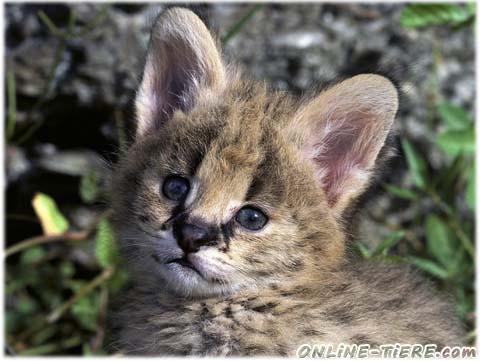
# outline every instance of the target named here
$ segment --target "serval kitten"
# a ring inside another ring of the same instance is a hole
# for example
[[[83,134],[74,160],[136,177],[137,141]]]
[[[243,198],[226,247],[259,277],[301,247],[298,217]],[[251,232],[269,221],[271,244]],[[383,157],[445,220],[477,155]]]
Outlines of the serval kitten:
[[[373,346],[390,343],[462,345],[463,332],[450,306],[408,268],[363,263],[346,256],[345,214],[368,185],[397,111],[398,93],[391,81],[381,75],[363,74],[342,81],[307,99],[297,100],[283,92],[268,90],[265,84],[245,79],[237,68],[225,64],[216,42],[200,19],[188,9],[171,8],[158,17],[153,28],[142,80],[136,98],[137,131],[134,143],[115,171],[113,195],[114,223],[133,284],[118,301],[120,308],[112,317],[112,348],[127,354],[166,355],[293,355],[301,344],[369,344]]]

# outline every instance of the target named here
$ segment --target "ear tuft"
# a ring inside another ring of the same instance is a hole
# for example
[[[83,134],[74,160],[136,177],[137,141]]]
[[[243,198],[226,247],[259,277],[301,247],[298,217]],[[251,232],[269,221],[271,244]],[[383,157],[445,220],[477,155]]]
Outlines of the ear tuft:
[[[136,97],[137,129],[137,136],[158,128],[169,119],[175,110],[187,111],[192,108],[200,92],[207,89],[214,90],[220,87],[224,83],[225,73],[220,54],[215,42],[210,33],[199,17],[189,10],[180,8],[170,8],[161,14],[157,19],[152,30],[142,81]]]
[[[368,183],[379,153],[384,144],[393,122],[398,106],[398,94],[394,85],[387,78],[374,74],[362,74],[346,80],[328,89],[312,100],[299,110],[295,118],[294,124],[297,132],[301,132],[303,154],[313,165],[316,176],[322,187],[332,208],[339,214],[364,190]]]

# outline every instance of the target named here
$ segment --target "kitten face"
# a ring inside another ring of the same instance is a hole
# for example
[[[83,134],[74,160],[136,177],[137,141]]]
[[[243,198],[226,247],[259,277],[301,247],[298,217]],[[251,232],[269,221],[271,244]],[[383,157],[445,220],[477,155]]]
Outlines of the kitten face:
[[[200,295],[231,292],[243,287],[253,287],[286,280],[301,272],[311,272],[326,265],[315,266],[315,262],[324,262],[320,258],[336,244],[332,238],[340,238],[333,219],[309,170],[299,158],[298,151],[281,133],[279,128],[292,112],[280,104],[291,105],[286,99],[270,98],[258,87],[257,97],[228,105],[215,102],[185,114],[178,111],[164,127],[134,145],[119,176],[117,209],[123,210],[118,226],[125,258],[132,261],[132,267],[145,278],[160,284],[166,281],[170,289],[183,294]],[[209,233],[208,242],[201,243],[195,252],[186,253],[182,246],[178,228],[186,224],[197,225]],[[189,191],[184,199],[176,200],[169,199],[164,192],[164,184],[173,176],[188,181]],[[260,211],[267,219],[265,225],[259,229],[249,229],[242,224],[250,209]],[[308,238],[318,238],[323,232],[331,244],[322,245],[322,240],[313,241]],[[319,221],[310,225],[313,212]],[[248,209],[247,214],[240,218],[242,209]],[[245,128],[243,121],[249,118],[249,126]],[[241,93],[228,95],[237,99]],[[336,252],[342,252],[338,243]]]
[[[150,283],[153,289],[164,289],[174,294],[194,297],[230,293],[246,288],[262,287],[280,282],[314,283],[343,259],[344,235],[341,229],[341,213],[364,189],[389,130],[397,107],[396,90],[387,79],[376,75],[361,75],[342,82],[308,101],[297,102],[284,94],[267,91],[263,85],[241,79],[238,72],[225,67],[215,44],[207,29],[193,13],[180,9],[169,9],[155,23],[142,82],[136,100],[138,124],[136,141],[120,164],[114,178],[113,203],[115,225],[123,254],[136,281]]]

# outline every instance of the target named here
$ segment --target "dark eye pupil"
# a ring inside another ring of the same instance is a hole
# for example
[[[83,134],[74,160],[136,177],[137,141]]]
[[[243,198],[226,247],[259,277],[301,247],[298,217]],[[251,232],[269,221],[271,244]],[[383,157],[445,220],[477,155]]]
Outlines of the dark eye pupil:
[[[237,214],[236,219],[239,224],[246,228],[250,230],[258,230],[264,227],[267,221],[267,217],[259,210],[252,207],[243,207]]]
[[[189,181],[183,177],[175,176],[170,176],[165,179],[163,186],[163,192],[166,197],[170,199],[175,201],[179,201],[185,198],[188,193],[190,188]]]

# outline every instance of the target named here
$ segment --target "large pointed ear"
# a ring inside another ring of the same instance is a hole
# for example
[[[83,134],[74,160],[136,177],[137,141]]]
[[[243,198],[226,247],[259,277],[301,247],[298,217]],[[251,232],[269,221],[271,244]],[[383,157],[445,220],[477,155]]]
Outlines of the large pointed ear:
[[[293,123],[297,139],[300,135],[302,154],[312,163],[317,178],[326,195],[329,204],[338,216],[367,186],[380,151],[384,144],[391,127],[398,108],[398,93],[393,84],[385,77],[373,74],[361,74],[346,80],[328,89],[299,109]]]
[[[200,92],[204,90],[215,90],[223,84],[225,76],[225,70],[221,60],[221,55],[212,36],[201,20],[190,10],[179,8],[170,8],[161,14],[157,19],[153,27],[142,80],[135,101],[137,121],[137,137],[156,129],[169,119],[174,111],[178,109],[186,111],[192,108]]]

